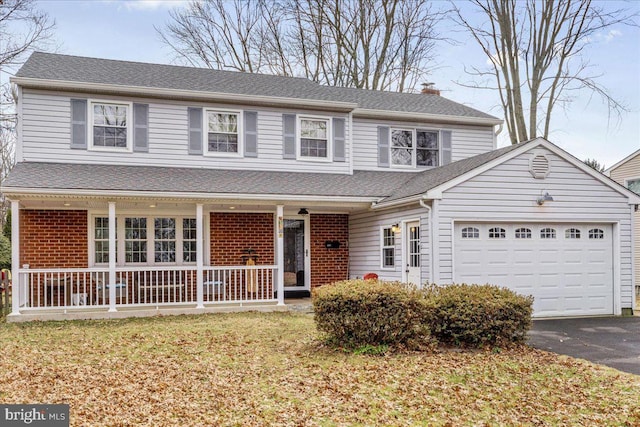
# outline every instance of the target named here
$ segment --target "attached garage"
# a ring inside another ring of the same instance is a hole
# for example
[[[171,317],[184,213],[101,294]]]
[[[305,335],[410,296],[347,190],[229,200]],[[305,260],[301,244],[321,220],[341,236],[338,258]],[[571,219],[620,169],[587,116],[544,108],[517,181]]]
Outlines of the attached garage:
[[[454,225],[454,280],[459,283],[488,283],[507,287],[522,295],[534,295],[534,315],[540,317],[583,315],[614,315],[613,228],[610,224],[562,223],[483,223],[461,222]]]

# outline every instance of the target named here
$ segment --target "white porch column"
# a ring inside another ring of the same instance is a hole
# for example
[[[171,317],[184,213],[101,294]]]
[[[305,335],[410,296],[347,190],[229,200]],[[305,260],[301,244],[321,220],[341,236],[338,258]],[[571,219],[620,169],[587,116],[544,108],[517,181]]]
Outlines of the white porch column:
[[[276,255],[277,269],[276,273],[277,293],[277,305],[284,306],[284,239],[284,205],[277,205],[276,232]]]
[[[11,203],[11,226],[12,232],[11,236],[12,250],[12,311],[11,315],[20,315],[20,297],[21,293],[27,295],[26,290],[22,288],[27,286],[26,281],[24,284],[21,276],[19,273],[21,267],[20,264],[20,227],[20,212],[19,208],[20,202],[17,200],[12,200]]]
[[[204,301],[203,274],[204,248],[203,217],[203,204],[196,204],[196,246],[197,244],[196,253],[196,268],[197,304],[196,308],[204,308],[203,299]]]
[[[109,290],[109,312],[116,312],[116,284],[117,280],[116,275],[116,211],[116,206],[115,202],[109,202]]]

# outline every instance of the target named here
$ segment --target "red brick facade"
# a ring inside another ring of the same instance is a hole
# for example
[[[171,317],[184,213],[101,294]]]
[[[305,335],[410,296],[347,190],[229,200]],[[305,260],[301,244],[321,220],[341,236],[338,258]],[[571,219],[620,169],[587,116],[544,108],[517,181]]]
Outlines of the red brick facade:
[[[341,280],[347,279],[348,273],[348,259],[349,255],[348,244],[348,215],[344,214],[312,214],[310,217],[310,230],[311,268],[311,288]],[[328,249],[324,246],[326,241],[340,241],[340,249]]]
[[[256,251],[258,257],[256,265],[275,265],[274,238],[274,214],[270,213],[210,213],[210,257],[211,265],[228,266],[235,266],[243,264],[243,251],[250,248]]]
[[[30,268],[88,268],[88,240],[87,229],[88,225],[87,212],[78,210],[21,210],[20,215],[20,265],[29,264]]]

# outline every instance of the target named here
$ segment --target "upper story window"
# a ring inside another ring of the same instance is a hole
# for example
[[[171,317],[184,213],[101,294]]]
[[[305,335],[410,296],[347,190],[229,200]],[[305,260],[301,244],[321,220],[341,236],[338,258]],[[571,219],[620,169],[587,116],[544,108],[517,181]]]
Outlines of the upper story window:
[[[104,149],[129,149],[131,145],[130,126],[130,122],[131,109],[129,104],[122,103],[100,102],[91,102],[91,117],[90,121],[92,128],[90,132],[92,137],[91,144],[91,148]]]
[[[433,131],[406,129],[391,129],[391,141],[390,145],[392,165],[399,166],[419,167],[428,166],[439,166],[439,131]]]
[[[638,194],[640,194],[640,178],[635,178],[637,179],[629,179],[626,181],[628,189]]]
[[[240,145],[241,141],[240,136],[240,112],[217,111],[207,110],[206,115],[207,119],[206,132],[207,130],[206,141],[206,148],[208,153],[225,154],[237,154],[241,153],[241,149]]]
[[[329,159],[329,120],[321,118],[305,118],[300,118],[299,149],[299,156],[302,157],[317,159]]]

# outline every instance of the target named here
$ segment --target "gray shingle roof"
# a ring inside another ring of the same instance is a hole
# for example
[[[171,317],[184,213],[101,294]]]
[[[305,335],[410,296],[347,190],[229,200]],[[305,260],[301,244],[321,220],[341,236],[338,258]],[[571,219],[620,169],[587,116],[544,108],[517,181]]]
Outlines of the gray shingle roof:
[[[359,89],[323,86],[304,78],[299,78],[215,70],[189,67],[92,58],[39,52],[34,52],[15,76],[44,80],[54,80],[78,83],[86,83],[206,92],[312,100],[355,103],[362,109],[368,109],[489,119],[499,120],[485,113],[436,95],[413,94]]]
[[[122,191],[163,192],[181,192],[209,194],[216,193],[236,194],[314,196],[344,196],[377,198],[391,193],[409,179],[405,173],[365,171],[357,171],[354,175],[340,174],[256,171],[252,170],[221,170],[190,168],[172,168],[141,166],[100,165],[45,163],[17,163],[3,184],[3,189],[19,188]]]
[[[505,154],[523,144],[510,146],[458,161],[451,164],[417,173],[374,171],[354,171],[354,175],[338,174],[236,170],[223,170],[188,168],[170,168],[143,166],[97,165],[24,162],[16,165],[2,184],[3,190],[26,188],[49,190],[53,189],[103,191],[177,192],[200,193],[204,196],[212,194],[290,195],[295,196],[356,197],[379,198],[386,202],[418,196],[432,189]]]

